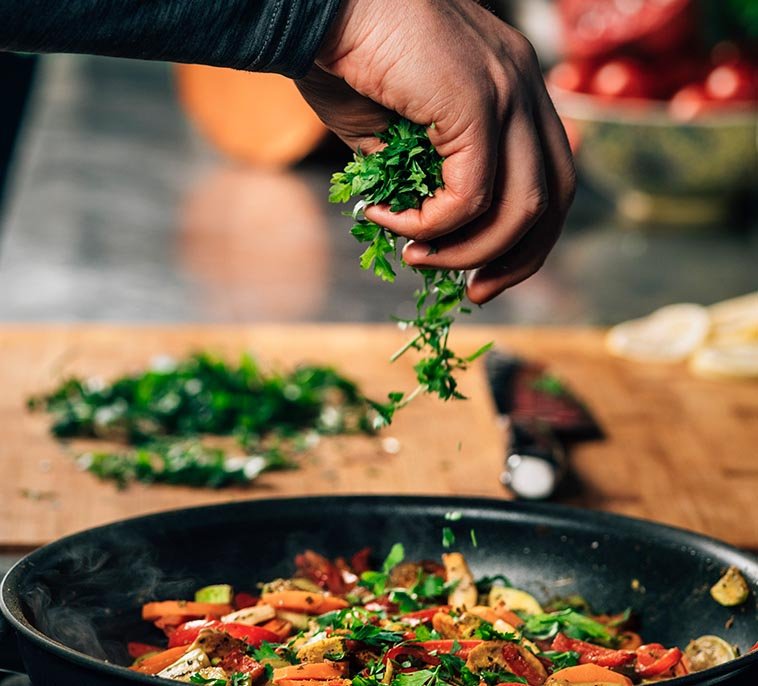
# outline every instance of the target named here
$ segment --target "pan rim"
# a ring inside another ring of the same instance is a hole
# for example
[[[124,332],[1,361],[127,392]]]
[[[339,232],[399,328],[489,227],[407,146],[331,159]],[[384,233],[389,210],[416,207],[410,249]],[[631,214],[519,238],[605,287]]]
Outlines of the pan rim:
[[[416,507],[425,511],[438,509],[443,513],[452,509],[477,513],[480,518],[501,519],[505,514],[515,518],[530,516],[538,524],[570,524],[574,530],[597,527],[603,523],[624,525],[624,535],[655,533],[657,538],[679,546],[689,543],[720,557],[731,557],[740,562],[742,569],[747,562],[751,573],[758,580],[758,556],[711,537],[685,529],[641,518],[559,504],[508,500],[475,496],[363,494],[324,495],[271,498],[253,498],[224,503],[169,509],[115,521],[73,533],[44,545],[25,556],[10,569],[0,584],[0,610],[14,630],[39,648],[52,653],[62,659],[114,677],[127,678],[134,683],[151,684],[167,683],[165,679],[139,673],[80,652],[51,639],[35,627],[24,617],[16,590],[17,584],[24,572],[52,550],[70,545],[115,528],[149,524],[153,521],[184,517],[191,513],[209,513],[260,506],[264,508],[297,508],[300,516],[304,506],[317,508],[322,503],[354,503],[359,505]],[[697,684],[703,677],[716,679],[739,673],[750,666],[758,663],[758,651],[753,651],[716,667],[667,681],[673,686],[687,686]]]

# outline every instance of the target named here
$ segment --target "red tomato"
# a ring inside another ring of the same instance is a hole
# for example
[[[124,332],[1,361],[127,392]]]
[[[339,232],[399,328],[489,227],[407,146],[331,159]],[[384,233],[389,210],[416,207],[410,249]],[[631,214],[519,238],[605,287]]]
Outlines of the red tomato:
[[[553,641],[552,649],[559,652],[572,651],[579,653],[580,657],[579,662],[583,664],[591,663],[610,668],[619,667],[634,661],[635,655],[634,651],[609,649],[576,639],[572,639],[559,632]]]
[[[215,620],[194,620],[180,625],[169,637],[169,648],[191,644],[196,640],[200,632],[205,629],[212,629],[226,633],[251,645],[258,646],[264,641],[275,643],[279,642],[279,637],[273,632],[263,628],[236,623],[225,623]]]
[[[312,550],[307,550],[303,553],[296,555],[295,560],[296,566],[300,575],[311,580],[322,588],[327,590],[334,594],[343,594],[347,589],[343,579],[342,574],[337,566],[330,560]]]
[[[354,554],[350,561],[350,565],[354,573],[359,576],[364,572],[371,570],[370,559],[372,550],[370,547],[366,547]]]
[[[632,46],[651,55],[674,50],[697,35],[696,4],[690,0],[641,0],[631,3],[614,0],[559,0],[559,10],[564,30],[564,41],[567,54],[574,57],[595,57],[608,54],[620,48]]]
[[[600,96],[612,98],[644,98],[653,97],[655,89],[643,65],[638,61],[627,58],[620,58],[606,63],[596,72],[591,81],[590,88],[591,92]]]
[[[243,609],[257,605],[260,599],[248,593],[236,593],[233,602],[234,608],[238,610]]]
[[[264,673],[265,667],[252,658],[241,651],[233,651],[223,657],[219,665],[225,671],[229,673],[242,673],[250,675],[250,682],[253,683]]]
[[[567,91],[576,92],[587,92],[594,72],[594,68],[589,62],[571,61],[565,61],[558,64],[549,71],[547,78],[548,84]]]
[[[544,682],[544,671],[540,671],[527,660],[523,655],[518,644],[509,642],[505,642],[502,647],[502,655],[510,671],[517,676],[525,678],[529,686],[541,686]]]
[[[748,102],[758,100],[758,93],[752,69],[746,63],[732,63],[719,66],[712,70],[705,81],[705,92],[710,99],[717,101],[740,102]]]
[[[676,120],[686,122],[695,119],[713,109],[713,105],[709,100],[702,84],[691,84],[684,87],[677,92],[670,101],[668,106],[668,110],[671,117]]]
[[[648,678],[662,675],[675,667],[680,661],[682,657],[682,652],[678,647],[667,649],[660,644],[646,644],[638,648],[636,652],[637,661],[635,667],[637,674],[643,678]]]

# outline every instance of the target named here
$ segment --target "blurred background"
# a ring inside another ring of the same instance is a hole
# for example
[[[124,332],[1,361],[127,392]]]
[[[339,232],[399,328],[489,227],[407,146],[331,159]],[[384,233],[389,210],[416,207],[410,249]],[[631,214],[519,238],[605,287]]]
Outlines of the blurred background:
[[[344,165],[348,151],[325,131],[284,77],[65,54],[41,57],[0,55],[0,84],[5,93],[0,128],[0,321],[382,321],[411,312],[414,278],[404,273],[395,287],[379,283],[356,264],[361,248],[348,233],[351,222],[326,201],[330,174]],[[676,301],[711,303],[758,288],[758,88],[758,0],[500,0],[492,8],[523,30],[536,46],[579,163],[581,185],[563,237],[542,272],[472,315],[471,322],[612,324]]]

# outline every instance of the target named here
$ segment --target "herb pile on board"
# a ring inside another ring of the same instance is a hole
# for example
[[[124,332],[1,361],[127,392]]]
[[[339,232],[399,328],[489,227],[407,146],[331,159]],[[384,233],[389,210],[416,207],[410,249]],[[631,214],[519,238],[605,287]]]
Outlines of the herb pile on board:
[[[399,254],[399,239],[388,230],[365,218],[363,211],[366,206],[386,203],[393,213],[416,208],[443,186],[442,173],[443,159],[434,148],[424,126],[402,119],[391,123],[386,131],[376,135],[386,146],[377,152],[367,155],[357,152],[344,171],[333,174],[329,200],[335,203],[347,203],[353,198],[360,197],[352,213],[355,223],[350,233],[367,246],[360,259],[361,268],[372,271],[384,281],[393,282],[396,276],[396,264],[406,266]],[[415,293],[416,317],[398,320],[399,326],[415,331],[408,342],[392,356],[392,362],[413,348],[422,355],[414,367],[418,385],[412,392],[390,392],[388,403],[377,408],[385,425],[390,423],[395,412],[421,392],[434,394],[444,400],[464,398],[459,390],[455,374],[489,349],[492,344],[487,344],[470,356],[463,358],[451,350],[448,344],[449,334],[457,314],[471,312],[463,303],[466,291],[466,275],[462,270],[412,269],[422,277],[422,284]]]
[[[79,457],[79,465],[98,476],[124,486],[132,481],[172,483],[215,488],[248,483],[265,471],[294,467],[293,456],[317,440],[319,435],[373,433],[377,415],[374,403],[366,398],[354,383],[329,367],[301,366],[287,373],[264,371],[250,355],[244,355],[236,366],[204,352],[179,361],[168,360],[152,369],[118,378],[107,384],[97,380],[70,378],[49,394],[29,399],[30,408],[45,410],[53,416],[52,433],[60,438],[100,439],[133,447],[88,453]],[[244,454],[230,457],[222,447],[207,444],[208,437],[233,436]]]

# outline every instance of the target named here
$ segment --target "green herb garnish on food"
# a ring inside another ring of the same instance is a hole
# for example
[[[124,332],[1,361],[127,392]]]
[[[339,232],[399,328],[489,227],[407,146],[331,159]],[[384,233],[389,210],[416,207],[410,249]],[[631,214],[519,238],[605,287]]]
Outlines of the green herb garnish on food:
[[[381,596],[386,590],[391,570],[403,561],[405,555],[404,546],[400,543],[395,543],[383,563],[380,571],[367,571],[362,574],[360,580],[360,585],[371,590],[374,595]]]
[[[522,628],[524,635],[533,640],[545,640],[553,638],[560,630],[571,638],[583,640],[591,639],[596,642],[609,644],[613,642],[614,638],[605,625],[581,614],[572,609],[568,609],[560,611],[527,616]]]
[[[351,231],[354,237],[367,246],[360,259],[361,268],[374,272],[383,281],[394,282],[398,262],[405,266],[399,254],[399,239],[388,230],[365,218],[363,211],[367,205],[386,204],[394,212],[417,208],[443,186],[442,171],[443,160],[431,143],[424,126],[401,119],[390,124],[387,130],[376,135],[386,146],[377,152],[367,155],[357,152],[344,171],[333,174],[329,200],[335,203],[346,203],[356,197],[360,198],[351,215],[356,221]],[[423,278],[423,284],[415,293],[416,317],[397,320],[401,327],[415,330],[415,335],[391,357],[394,361],[413,348],[422,354],[414,368],[419,386],[409,393],[391,392],[388,403],[376,406],[383,422],[389,425],[396,411],[421,392],[432,393],[444,400],[464,397],[459,391],[455,374],[489,349],[490,343],[468,357],[460,357],[448,347],[448,336],[457,314],[470,312],[463,304],[466,291],[466,275],[462,270],[412,269]]]
[[[124,486],[133,481],[154,482],[216,488],[248,484],[263,472],[297,466],[293,458],[321,435],[373,433],[377,415],[375,404],[364,396],[355,384],[329,367],[301,366],[288,373],[264,371],[250,355],[244,355],[236,366],[206,353],[199,353],[177,362],[167,362],[146,371],[121,377],[108,384],[79,378],[68,379],[50,394],[31,398],[29,404],[32,409],[44,409],[53,416],[52,433],[61,438],[94,438],[136,446],[132,449],[92,451],[79,458],[81,467],[100,477]],[[238,441],[242,455],[231,455],[218,446],[208,445],[208,436],[232,436]]]

